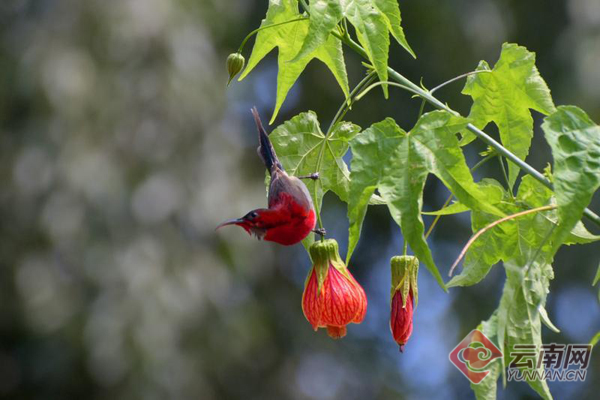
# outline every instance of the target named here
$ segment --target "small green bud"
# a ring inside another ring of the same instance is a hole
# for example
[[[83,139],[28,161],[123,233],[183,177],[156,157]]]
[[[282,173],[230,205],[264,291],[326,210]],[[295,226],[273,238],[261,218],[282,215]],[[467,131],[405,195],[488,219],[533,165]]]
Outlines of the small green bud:
[[[238,52],[230,54],[228,57],[226,64],[229,75],[229,80],[227,86],[239,72],[244,68],[245,62],[245,58]]]

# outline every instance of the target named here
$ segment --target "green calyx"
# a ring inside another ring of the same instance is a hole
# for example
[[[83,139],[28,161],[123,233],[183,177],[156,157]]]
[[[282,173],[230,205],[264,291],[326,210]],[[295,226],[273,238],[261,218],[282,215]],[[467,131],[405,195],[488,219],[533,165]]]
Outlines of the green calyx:
[[[400,291],[402,294],[403,304],[406,305],[408,296],[411,289],[413,294],[414,306],[416,307],[418,303],[418,292],[417,281],[419,265],[419,262],[417,258],[413,256],[401,256],[394,256],[391,260],[391,273],[392,277],[391,296],[391,300],[396,292]]]
[[[318,241],[311,245],[310,250],[310,254],[313,261],[315,270],[317,274],[318,284],[319,291],[320,290],[327,276],[330,267],[334,267],[347,278],[352,281],[354,280],[349,275],[346,266],[340,257],[338,243],[333,239],[329,239],[322,241]]]

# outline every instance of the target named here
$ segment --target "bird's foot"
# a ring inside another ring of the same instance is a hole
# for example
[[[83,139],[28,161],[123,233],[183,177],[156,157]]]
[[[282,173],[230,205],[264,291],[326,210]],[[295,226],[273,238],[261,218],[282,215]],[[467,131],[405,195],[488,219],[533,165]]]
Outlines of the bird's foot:
[[[319,173],[317,172],[307,175],[299,176],[296,178],[303,179],[308,179],[315,180],[319,179]]]
[[[326,230],[323,228],[317,228],[319,229],[315,229],[311,232],[313,232],[319,235],[323,238],[326,234]]]

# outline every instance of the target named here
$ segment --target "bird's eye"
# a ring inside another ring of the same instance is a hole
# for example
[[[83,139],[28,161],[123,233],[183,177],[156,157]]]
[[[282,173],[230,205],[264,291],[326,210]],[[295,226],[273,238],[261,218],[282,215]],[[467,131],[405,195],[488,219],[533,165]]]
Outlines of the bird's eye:
[[[257,213],[253,211],[254,212],[251,212],[247,214],[247,218],[252,219],[256,218],[257,216],[258,218],[258,213]]]

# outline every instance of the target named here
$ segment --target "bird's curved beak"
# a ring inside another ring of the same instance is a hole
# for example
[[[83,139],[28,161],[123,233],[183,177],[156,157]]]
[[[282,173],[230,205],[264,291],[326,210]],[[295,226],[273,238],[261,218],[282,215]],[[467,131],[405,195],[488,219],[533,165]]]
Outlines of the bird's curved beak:
[[[242,223],[245,221],[241,218],[237,218],[239,219],[234,219],[228,220],[218,225],[215,229],[216,230],[228,225],[237,225]]]

